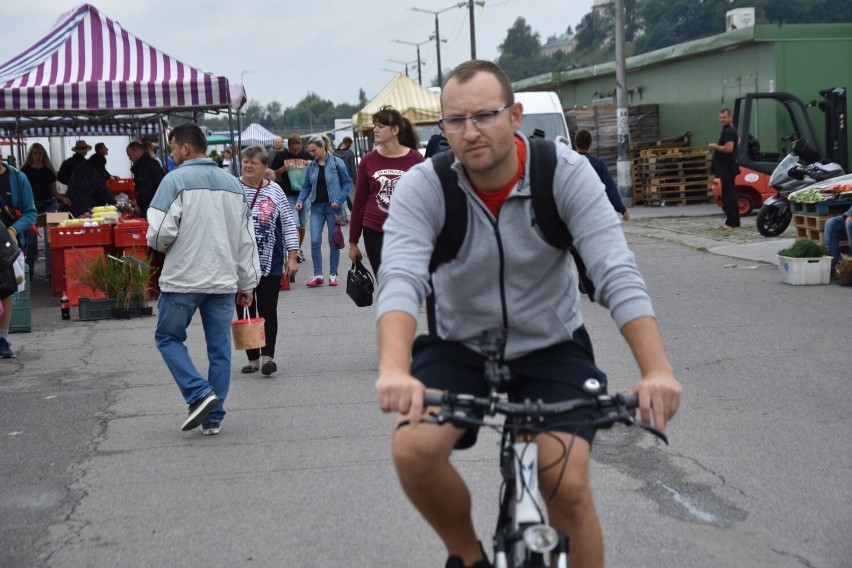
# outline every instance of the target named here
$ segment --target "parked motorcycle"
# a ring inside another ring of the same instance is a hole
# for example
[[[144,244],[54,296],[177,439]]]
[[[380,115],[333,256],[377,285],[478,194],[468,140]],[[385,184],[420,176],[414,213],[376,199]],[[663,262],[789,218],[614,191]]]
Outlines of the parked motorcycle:
[[[778,165],[772,173],[769,184],[777,191],[776,195],[766,199],[757,216],[757,229],[763,236],[770,237],[778,236],[786,230],[792,219],[792,211],[788,198],[790,193],[816,183],[844,175],[842,167],[837,163],[819,161],[819,153],[810,147],[801,139],[794,143],[790,152]],[[803,166],[799,164],[800,158],[805,160],[808,164]]]

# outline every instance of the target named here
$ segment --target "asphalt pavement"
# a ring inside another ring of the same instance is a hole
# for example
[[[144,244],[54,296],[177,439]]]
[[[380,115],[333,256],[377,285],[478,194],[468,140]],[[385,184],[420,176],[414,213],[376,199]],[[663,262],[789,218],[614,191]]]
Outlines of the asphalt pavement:
[[[376,376],[374,311],[354,306],[341,287],[307,288],[308,262],[279,301],[278,373],[271,377],[239,374],[245,355],[234,353],[232,382],[222,434],[212,437],[178,431],[187,410],[153,343],[154,318],[89,322],[60,320],[59,303],[37,270],[32,291],[33,332],[12,335],[16,358],[0,361],[0,564],[5,568],[101,568],[198,565],[318,568],[342,566],[441,566],[445,557],[438,540],[414,511],[399,488],[388,450],[393,419],[378,411],[373,385]],[[852,334],[849,287],[782,285],[774,256],[789,238],[765,239],[756,234],[751,216],[735,231],[718,230],[723,215],[715,205],[634,209],[624,229],[651,292],[669,352],[685,394],[682,409],[670,427],[671,447],[666,447],[633,429],[617,428],[600,434],[594,450],[593,481],[605,534],[608,566],[848,566],[852,525],[852,451],[848,404],[852,389],[843,341]],[[483,431],[478,446],[454,457],[473,494],[476,527],[485,543],[494,521],[499,483],[496,434]],[[608,372],[613,390],[628,390],[638,374],[631,355],[604,308],[584,302],[584,313],[600,366]],[[201,369],[206,367],[200,321],[190,327],[187,346]]]

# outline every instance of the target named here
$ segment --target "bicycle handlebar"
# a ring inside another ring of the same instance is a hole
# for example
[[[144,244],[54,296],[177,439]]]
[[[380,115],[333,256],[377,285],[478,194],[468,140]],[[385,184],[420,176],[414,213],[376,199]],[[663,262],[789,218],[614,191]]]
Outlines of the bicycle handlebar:
[[[460,394],[447,391],[427,391],[423,397],[424,407],[441,407],[440,412],[432,413],[436,423],[456,422],[469,424],[476,420],[467,415],[466,411],[478,411],[490,416],[498,414],[509,417],[521,418],[528,422],[534,422],[545,418],[569,413],[578,410],[595,410],[589,422],[599,427],[608,427],[618,422],[638,426],[650,432],[668,444],[667,436],[650,425],[634,420],[631,411],[639,406],[638,395],[630,393],[602,394],[551,403],[528,399],[518,402],[510,402],[495,395],[487,397],[477,397],[467,394]]]

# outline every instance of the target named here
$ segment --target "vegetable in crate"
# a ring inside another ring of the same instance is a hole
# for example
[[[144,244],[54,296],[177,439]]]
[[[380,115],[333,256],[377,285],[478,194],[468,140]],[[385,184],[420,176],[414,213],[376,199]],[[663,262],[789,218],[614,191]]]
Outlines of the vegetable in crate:
[[[797,241],[790,247],[779,251],[777,255],[794,258],[819,258],[828,254],[827,247],[810,239],[802,239]]]

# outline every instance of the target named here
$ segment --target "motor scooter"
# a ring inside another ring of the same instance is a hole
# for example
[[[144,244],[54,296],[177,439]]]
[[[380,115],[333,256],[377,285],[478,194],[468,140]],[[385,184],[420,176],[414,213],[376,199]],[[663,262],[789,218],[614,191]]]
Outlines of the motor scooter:
[[[819,153],[807,145],[803,140],[799,139],[792,146],[790,153],[780,162],[771,175],[769,183],[778,193],[765,200],[757,216],[757,229],[763,236],[772,237],[781,235],[788,227],[792,219],[792,211],[788,198],[790,193],[816,183],[844,175],[841,165],[833,162],[819,161]],[[808,164],[803,166],[799,164],[800,158],[805,160]]]

